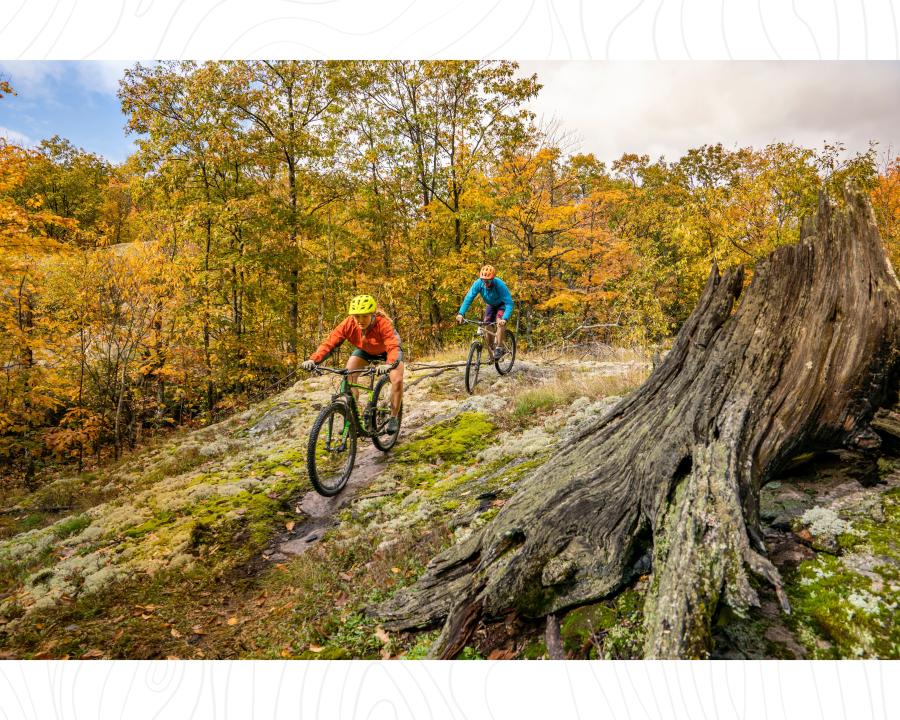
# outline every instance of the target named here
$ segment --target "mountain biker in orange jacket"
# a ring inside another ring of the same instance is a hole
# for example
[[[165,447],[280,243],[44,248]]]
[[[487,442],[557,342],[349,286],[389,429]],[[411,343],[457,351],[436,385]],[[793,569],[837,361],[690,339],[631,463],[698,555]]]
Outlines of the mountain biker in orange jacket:
[[[396,433],[399,425],[398,416],[402,402],[404,368],[403,353],[399,336],[389,317],[378,309],[375,299],[369,295],[361,295],[353,298],[350,303],[347,318],[336,327],[309,358],[300,365],[304,370],[311,371],[328,357],[347,339],[356,348],[348,359],[346,366],[347,370],[361,370],[369,363],[380,362],[376,369],[376,375],[390,375],[391,385],[391,416],[386,427],[388,434]],[[351,382],[355,381],[357,375],[353,374],[349,376]]]

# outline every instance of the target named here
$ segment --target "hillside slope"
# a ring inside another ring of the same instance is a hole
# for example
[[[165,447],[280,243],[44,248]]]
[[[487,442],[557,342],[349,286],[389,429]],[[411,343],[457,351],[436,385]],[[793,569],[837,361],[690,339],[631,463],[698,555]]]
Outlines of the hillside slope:
[[[0,645],[7,657],[420,657],[435,633],[389,635],[363,610],[419,576],[430,557],[490,519],[515,490],[520,478],[544,464],[555,446],[598,417],[646,376],[648,364],[623,353],[607,361],[525,359],[504,379],[488,368],[477,395],[466,396],[458,368],[408,387],[401,441],[387,456],[363,441],[349,486],[331,500],[311,492],[305,469],[305,443],[312,419],[333,390],[331,378],[310,378],[223,423],[176,436],[98,473],[63,479],[18,503],[19,512],[7,513],[0,553]],[[796,612],[789,619],[780,617],[769,600],[755,617],[723,619],[716,651],[719,656],[898,656],[898,637],[889,617],[896,603],[900,553],[893,538],[900,520],[900,476],[884,461],[885,484],[865,490],[832,458],[805,466],[803,477],[770,485],[762,502],[777,560],[789,579]],[[563,647],[570,657],[634,657],[640,653],[640,611],[646,575],[615,599],[572,611],[562,618]],[[463,656],[544,657],[543,627],[511,617],[479,633]],[[38,512],[49,507],[71,508],[55,514]]]

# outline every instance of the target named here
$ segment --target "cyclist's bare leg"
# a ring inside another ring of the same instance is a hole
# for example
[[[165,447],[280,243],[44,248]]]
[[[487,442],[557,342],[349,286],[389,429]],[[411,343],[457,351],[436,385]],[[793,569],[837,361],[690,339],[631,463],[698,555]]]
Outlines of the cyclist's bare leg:
[[[505,327],[505,323],[498,319],[498,320],[495,326],[496,330],[494,341],[495,346],[499,346],[502,345]]]
[[[390,400],[391,406],[391,417],[397,417],[402,403],[403,393],[404,363],[400,362],[390,373],[391,389],[391,396]]]
[[[346,370],[363,370],[368,364],[366,360],[360,357],[351,355],[348,359],[346,366]],[[348,377],[348,381],[352,383],[356,383],[359,376],[358,373],[351,373]],[[355,399],[358,401],[358,389],[354,388],[351,389]]]

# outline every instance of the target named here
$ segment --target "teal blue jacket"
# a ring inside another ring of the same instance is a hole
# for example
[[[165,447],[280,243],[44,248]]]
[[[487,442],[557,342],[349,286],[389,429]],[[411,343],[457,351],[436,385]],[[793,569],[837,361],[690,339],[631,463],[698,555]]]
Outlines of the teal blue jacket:
[[[511,294],[506,284],[501,279],[494,277],[491,289],[487,288],[480,278],[475,281],[466,295],[459,310],[459,315],[464,315],[475,298],[480,293],[485,303],[492,306],[504,305],[504,318],[509,319],[512,314],[514,306],[514,302]]]

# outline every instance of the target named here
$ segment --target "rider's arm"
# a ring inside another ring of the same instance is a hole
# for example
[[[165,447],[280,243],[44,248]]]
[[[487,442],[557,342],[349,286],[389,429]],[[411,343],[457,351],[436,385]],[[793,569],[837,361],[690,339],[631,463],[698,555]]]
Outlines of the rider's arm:
[[[495,278],[494,281],[499,289],[503,305],[507,308],[504,314],[504,318],[508,321],[511,316],[514,308],[514,302],[511,294],[506,284],[498,278]]]
[[[334,352],[343,342],[348,336],[349,324],[353,322],[352,317],[347,317],[344,321],[335,328],[310,357],[311,360],[318,364],[322,362]]]
[[[458,313],[460,315],[464,315],[475,298],[481,290],[482,284],[482,280],[477,279],[472,285],[464,299]]]

